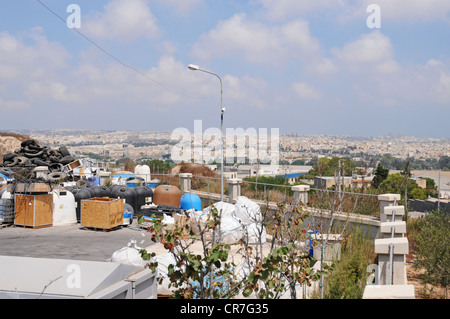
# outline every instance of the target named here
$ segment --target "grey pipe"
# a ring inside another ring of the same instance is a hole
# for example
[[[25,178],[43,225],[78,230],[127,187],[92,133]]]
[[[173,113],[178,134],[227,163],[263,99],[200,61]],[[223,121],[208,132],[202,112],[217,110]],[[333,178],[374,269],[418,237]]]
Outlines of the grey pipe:
[[[389,280],[388,284],[391,285],[393,284],[393,253],[394,245],[392,242],[389,246]]]

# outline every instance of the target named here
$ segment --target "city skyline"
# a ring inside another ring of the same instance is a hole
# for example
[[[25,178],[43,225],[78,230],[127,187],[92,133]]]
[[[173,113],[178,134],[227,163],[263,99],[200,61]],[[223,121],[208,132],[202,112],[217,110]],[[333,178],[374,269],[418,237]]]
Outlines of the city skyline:
[[[279,128],[281,134],[375,137],[380,136],[405,136],[437,138],[450,138],[448,123],[450,116],[450,3],[446,1],[340,1],[266,0],[209,2],[204,0],[126,0],[79,1],[29,0],[21,2],[5,2],[0,5],[0,97],[1,130],[37,129],[138,130],[171,131],[182,126],[192,131],[195,120],[203,120],[205,127],[219,127],[220,88],[217,79],[207,74],[188,70],[188,64],[193,63],[219,75],[223,81],[223,100],[225,107],[224,128]]]

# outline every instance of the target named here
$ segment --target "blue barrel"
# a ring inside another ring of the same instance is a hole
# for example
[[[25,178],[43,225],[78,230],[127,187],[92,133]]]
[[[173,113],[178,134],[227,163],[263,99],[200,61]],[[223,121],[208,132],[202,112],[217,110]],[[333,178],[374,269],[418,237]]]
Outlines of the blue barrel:
[[[186,193],[181,197],[180,202],[180,208],[185,210],[194,209],[198,211],[202,211],[201,200],[198,195],[191,193]]]

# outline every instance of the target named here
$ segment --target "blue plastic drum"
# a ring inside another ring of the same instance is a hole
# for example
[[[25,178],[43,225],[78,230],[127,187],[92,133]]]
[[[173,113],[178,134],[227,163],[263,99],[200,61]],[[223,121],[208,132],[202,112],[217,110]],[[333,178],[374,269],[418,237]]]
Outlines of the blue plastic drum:
[[[198,211],[202,211],[201,200],[198,195],[191,193],[186,193],[181,197],[180,202],[180,208],[185,210],[194,209]]]

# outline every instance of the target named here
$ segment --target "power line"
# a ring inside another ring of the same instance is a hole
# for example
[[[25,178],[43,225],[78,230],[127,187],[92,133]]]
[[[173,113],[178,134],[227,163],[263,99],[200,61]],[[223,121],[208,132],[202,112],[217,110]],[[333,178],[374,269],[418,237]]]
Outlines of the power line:
[[[188,98],[192,98],[182,93],[178,92],[155,80],[139,70],[132,66],[124,62],[119,59],[85,35],[76,28],[71,29],[76,32],[86,40],[98,49],[123,66],[132,70],[144,77],[150,80],[156,84],[171,92],[175,94],[184,96]],[[59,19],[66,25],[66,20],[60,16],[50,8],[39,0],[35,0],[40,4]]]

